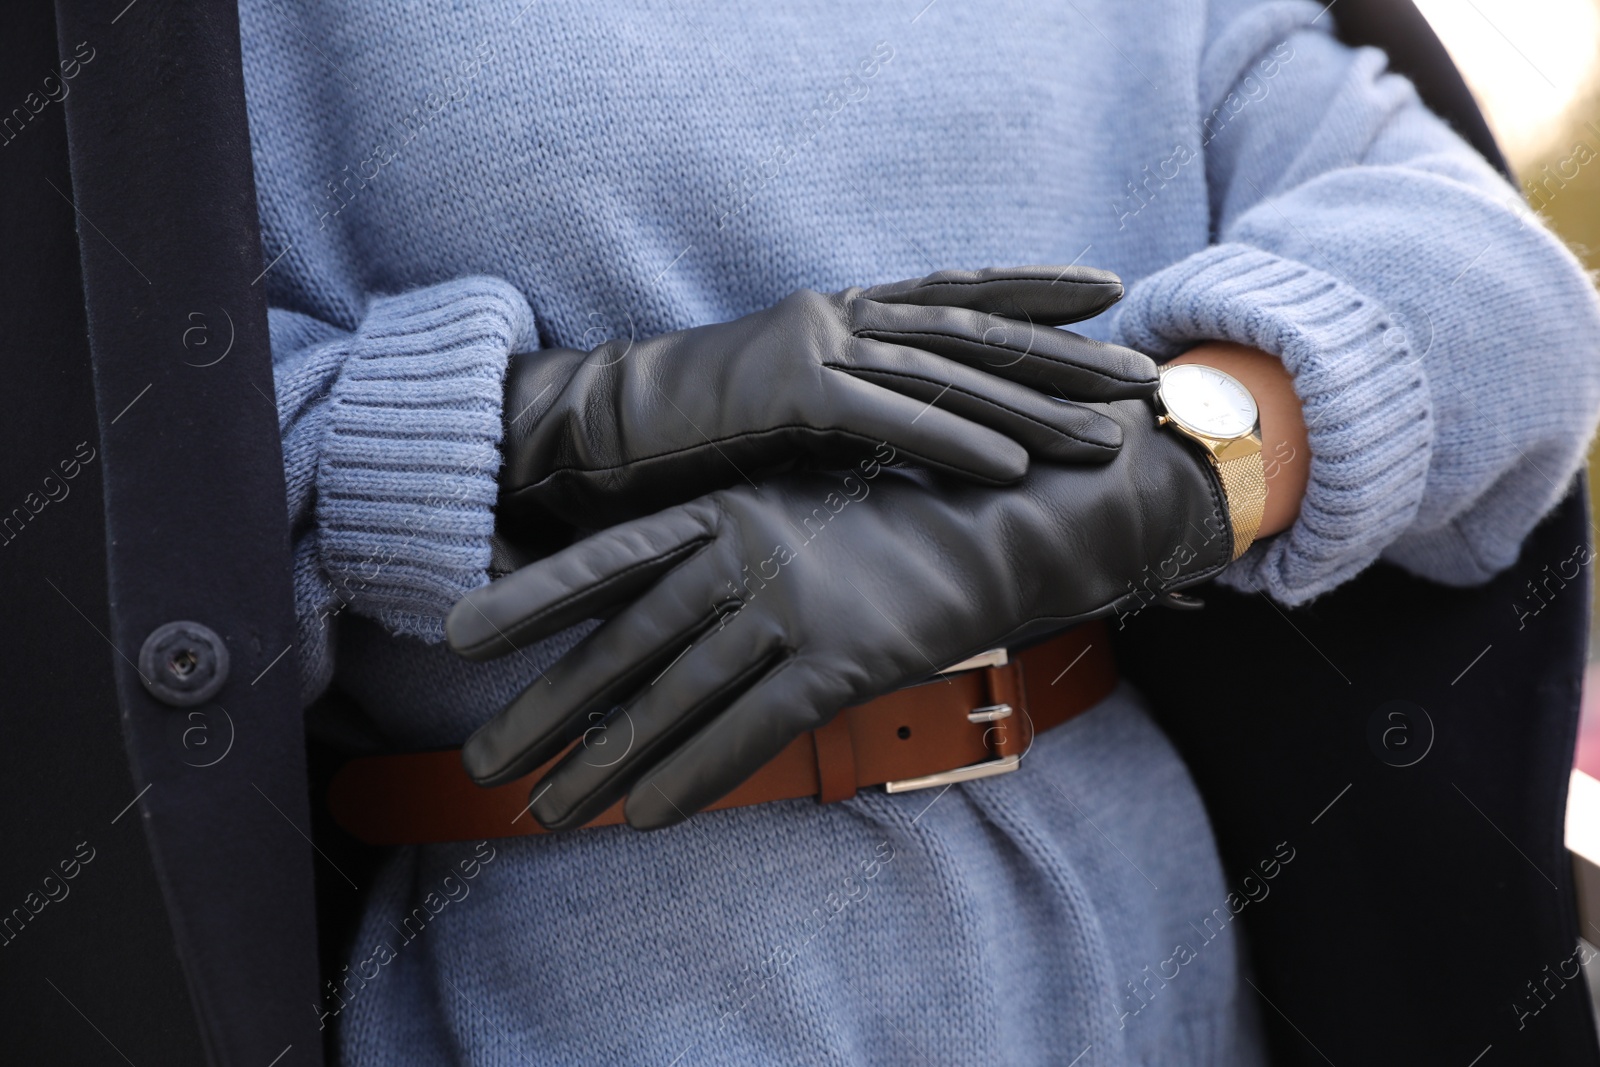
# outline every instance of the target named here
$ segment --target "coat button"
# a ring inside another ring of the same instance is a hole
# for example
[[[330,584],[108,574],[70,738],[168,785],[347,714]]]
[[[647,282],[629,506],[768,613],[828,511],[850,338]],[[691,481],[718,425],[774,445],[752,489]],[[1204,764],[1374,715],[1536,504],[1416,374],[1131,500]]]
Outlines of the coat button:
[[[229,656],[225,645],[217,633],[205,625],[190,621],[175,621],[162,625],[151,632],[144,642],[139,655],[139,668],[145,688],[158,700],[177,707],[188,707],[203,703],[216,694],[226,682],[229,670]]]

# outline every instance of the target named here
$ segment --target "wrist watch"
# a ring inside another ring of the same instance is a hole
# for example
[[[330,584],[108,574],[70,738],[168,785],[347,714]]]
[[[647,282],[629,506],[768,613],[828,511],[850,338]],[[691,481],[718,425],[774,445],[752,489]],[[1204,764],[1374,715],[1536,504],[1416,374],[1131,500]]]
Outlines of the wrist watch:
[[[1233,538],[1233,560],[1241,556],[1254,540],[1263,517],[1266,494],[1258,404],[1248,389],[1234,377],[1206,364],[1192,363],[1161,368],[1157,395],[1158,425],[1166,426],[1197,443],[1218,474],[1227,503]]]

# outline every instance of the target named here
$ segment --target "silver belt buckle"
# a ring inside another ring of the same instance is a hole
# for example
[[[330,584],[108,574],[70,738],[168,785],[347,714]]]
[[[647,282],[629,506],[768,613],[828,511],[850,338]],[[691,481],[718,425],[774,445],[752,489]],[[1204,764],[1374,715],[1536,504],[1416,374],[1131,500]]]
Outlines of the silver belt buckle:
[[[1006,666],[1009,662],[1008,650],[1004,648],[996,648],[976,655],[936,672],[940,675],[959,673],[972,670]]]
[[[991,777],[1015,771],[1020,765],[1020,754],[1013,754],[951,770],[914,778],[885,782],[884,787],[886,793],[903,793]],[[1005,666],[1009,661],[1008,650],[999,647],[977,655],[937,672],[943,675],[973,670]],[[967,713],[968,721],[975,723],[1000,722],[1013,714],[1013,707],[1003,703],[975,708]]]
[[[1020,764],[1020,754],[1008,756],[948,771],[915,778],[886,782],[884,788],[887,793],[902,793],[995,776],[1017,770]]]

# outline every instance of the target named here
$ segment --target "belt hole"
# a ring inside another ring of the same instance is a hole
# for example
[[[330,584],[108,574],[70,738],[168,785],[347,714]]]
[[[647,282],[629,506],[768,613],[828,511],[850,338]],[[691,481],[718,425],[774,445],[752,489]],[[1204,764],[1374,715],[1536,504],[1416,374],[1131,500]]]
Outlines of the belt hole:
[[[909,739],[911,735],[911,730],[909,726],[903,725],[897,729],[897,735],[901,740]]]

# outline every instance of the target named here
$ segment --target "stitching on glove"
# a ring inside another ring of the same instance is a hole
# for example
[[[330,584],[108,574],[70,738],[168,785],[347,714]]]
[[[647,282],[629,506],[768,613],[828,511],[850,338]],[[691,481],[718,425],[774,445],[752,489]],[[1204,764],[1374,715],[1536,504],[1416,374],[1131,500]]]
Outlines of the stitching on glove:
[[[973,280],[942,280],[931,282],[920,282],[912,288],[919,291],[944,286],[970,286],[991,284],[998,281],[1005,282],[1035,282],[1044,280],[1040,277],[1013,274]],[[1100,281],[1064,280],[1064,273],[1046,284],[1061,284],[1075,287],[1088,286],[1103,286],[1114,285],[1122,289],[1121,282]],[[881,298],[868,297],[869,300],[881,300]]]
[[[878,340],[893,341],[900,338],[926,337],[961,341],[971,344],[1039,359],[1060,367],[1069,367],[1098,376],[1106,380],[1126,384],[1151,385],[1156,383],[1157,379],[1124,377],[1093,367],[1031,350],[1021,350],[1004,345],[990,344],[962,335],[929,331],[894,331],[878,329],[863,330],[855,336]],[[1039,327],[1043,329],[1054,329],[1054,327]]]
[[[1221,551],[1222,555],[1220,561],[1208,569],[1203,569],[1195,578],[1196,582],[1208,578],[1226,568],[1232,561],[1231,515],[1228,531],[1230,536],[1222,539]],[[1220,478],[1214,471],[1206,470],[1205,479],[1211,495],[1214,514],[1229,515],[1220,486]]]
[[[874,376],[900,378],[937,385],[943,384],[948,386],[948,390],[982,401],[990,406],[1007,412],[1053,433],[1068,437],[1082,444],[1114,454],[1119,451],[1120,446],[1111,446],[1082,437],[1072,431],[1054,426],[1029,414],[979,393],[975,393],[949,383],[941,383],[934,379],[905,372],[883,370],[876,368],[851,368],[829,367],[856,377],[869,378]],[[967,417],[951,412],[962,418]]]
[[[545,487],[556,476],[562,474],[594,474],[623,469],[730,441],[758,438],[791,430],[800,430],[840,436],[876,446],[883,443],[881,439],[854,431],[835,427],[818,426],[807,423],[790,423],[757,431],[736,433],[717,438],[705,438],[702,442],[604,467],[587,467],[565,466],[549,472],[537,482],[511,490],[506,496],[514,502],[521,496]],[[986,483],[993,481],[976,471],[947,462],[934,460],[905,449],[897,450],[931,467],[955,471]],[[829,366],[835,370],[845,369]]]
[[[1042,623],[1069,625],[1101,617],[1115,610],[1116,602],[1122,598],[1118,597],[1082,612],[1067,616],[1036,616],[1010,630],[1002,640],[994,641],[995,645],[1007,645],[1018,633],[1025,633]],[[1230,564],[1232,541],[1231,537],[1207,540],[1220,540],[1221,558],[1185,578],[1183,588],[1188,588],[1218,574]],[[1207,472],[1205,479],[1215,514],[1227,514],[1220,488],[1220,481],[1215,475]]]
[[[572,723],[579,721],[576,712],[564,720],[552,731],[547,731],[538,739],[522,747],[514,758],[506,767],[492,775],[476,780],[482,785],[489,786],[502,785],[521,777],[552,756],[544,748],[551,736],[569,728]],[[658,642],[658,650],[670,650],[686,640],[698,640],[719,618],[714,609],[690,624]],[[580,711],[592,707],[600,694],[604,693],[608,687],[624,682],[637,694],[637,679],[625,673],[620,679],[612,678],[597,689],[590,691],[573,705]],[[640,677],[647,676],[649,672],[637,663],[635,669]],[[524,694],[519,694],[511,703],[519,702]],[[568,761],[564,760],[559,766],[565,766]]]
[[[788,666],[794,659],[793,650],[781,644],[697,701],[694,708],[678,715],[673,725],[650,743],[639,749],[639,759],[646,759],[658,748],[677,739],[680,734],[687,729],[694,733],[714,722],[721,712],[706,719],[704,708],[721,702],[723,697],[734,689],[739,692],[722,708],[722,712]],[[644,773],[648,776],[659,770],[659,766],[654,766]]]
[[[707,534],[691,540],[670,551],[634,563],[598,582],[575,591],[548,605],[533,616],[525,617],[507,631],[506,639],[514,642],[527,629],[536,628],[539,623],[575,600],[593,595],[643,567],[658,565],[666,565],[669,571],[685,558],[694,554],[701,548],[715,540],[714,535]],[[493,642],[485,640],[484,645],[472,646],[476,649]]]

